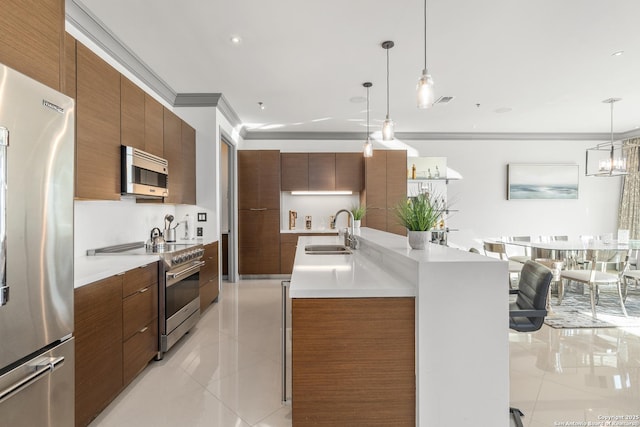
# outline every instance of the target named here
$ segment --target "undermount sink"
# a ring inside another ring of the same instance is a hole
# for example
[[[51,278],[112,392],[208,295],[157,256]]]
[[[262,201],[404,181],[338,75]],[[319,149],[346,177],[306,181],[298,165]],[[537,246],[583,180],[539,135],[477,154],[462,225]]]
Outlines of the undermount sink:
[[[331,255],[347,255],[351,254],[351,250],[347,247],[343,245],[306,245],[305,248],[305,253],[314,255],[315,254],[322,255],[320,254]]]

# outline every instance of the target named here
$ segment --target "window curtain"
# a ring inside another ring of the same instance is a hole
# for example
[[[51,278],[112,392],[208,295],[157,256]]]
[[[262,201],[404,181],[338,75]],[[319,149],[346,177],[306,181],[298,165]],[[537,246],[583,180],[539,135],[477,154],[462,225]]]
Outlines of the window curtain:
[[[624,176],[622,192],[620,202],[618,219],[619,229],[629,229],[631,239],[640,239],[640,138],[634,138],[623,142],[623,149],[626,153],[628,174]]]

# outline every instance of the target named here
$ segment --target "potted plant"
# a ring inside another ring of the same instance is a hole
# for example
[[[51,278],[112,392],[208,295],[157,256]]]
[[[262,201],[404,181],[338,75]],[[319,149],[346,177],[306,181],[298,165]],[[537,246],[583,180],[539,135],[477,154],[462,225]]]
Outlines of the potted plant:
[[[366,206],[358,205],[354,205],[351,209],[351,213],[353,214],[354,222],[354,228],[359,228],[361,224],[362,219],[366,213]]]
[[[428,194],[422,193],[417,196],[409,198],[406,202],[401,202],[396,206],[395,211],[397,217],[400,223],[408,229],[408,241],[412,249],[424,249],[426,245],[431,239],[431,230],[435,228],[439,221],[442,217],[446,210],[446,205],[443,198],[433,194]]]

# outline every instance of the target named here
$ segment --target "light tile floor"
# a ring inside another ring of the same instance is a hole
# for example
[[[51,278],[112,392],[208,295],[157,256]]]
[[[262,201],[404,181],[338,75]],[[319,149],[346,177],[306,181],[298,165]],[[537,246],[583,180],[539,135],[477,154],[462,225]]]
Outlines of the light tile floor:
[[[162,361],[154,362],[90,425],[94,427],[198,426],[217,427],[287,427],[291,426],[291,407],[281,403],[281,374],[280,353],[281,289],[279,280],[244,280],[236,284],[223,283],[220,300],[205,311],[199,324],[173,348]],[[607,416],[640,417],[640,330],[610,328],[563,330],[545,327],[532,334],[510,333],[510,356],[511,404],[525,412],[524,427],[545,427],[565,425],[585,425]],[[627,425],[640,426],[640,419],[631,419]],[[483,348],[469,351],[488,351]]]

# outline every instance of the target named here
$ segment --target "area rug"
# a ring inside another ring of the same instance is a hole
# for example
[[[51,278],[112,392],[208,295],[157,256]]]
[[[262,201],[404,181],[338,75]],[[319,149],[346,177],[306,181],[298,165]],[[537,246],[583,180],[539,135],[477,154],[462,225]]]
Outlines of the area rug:
[[[601,290],[599,302],[595,309],[598,319],[594,320],[591,314],[590,298],[588,293],[581,294],[576,292],[565,292],[562,305],[558,306],[556,294],[551,296],[551,311],[545,319],[545,323],[554,328],[596,328],[619,327],[640,327],[640,290],[630,289],[625,305],[629,317],[624,316],[621,309],[617,292],[612,290]]]

